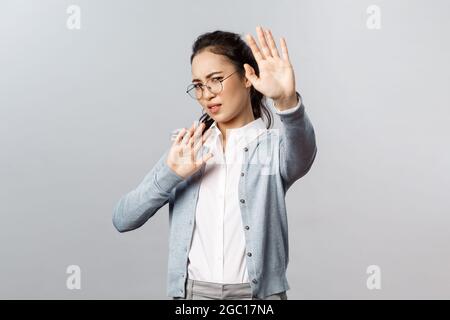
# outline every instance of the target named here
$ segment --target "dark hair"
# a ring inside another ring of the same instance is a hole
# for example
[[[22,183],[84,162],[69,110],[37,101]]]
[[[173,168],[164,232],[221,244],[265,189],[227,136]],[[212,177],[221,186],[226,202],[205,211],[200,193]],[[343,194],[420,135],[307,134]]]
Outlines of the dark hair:
[[[191,65],[195,56],[204,50],[207,50],[213,53],[222,55],[227,57],[235,67],[239,74],[243,77],[245,76],[245,70],[243,66],[245,63],[250,65],[254,69],[257,76],[259,76],[259,69],[257,63],[249,46],[242,40],[240,35],[235,33],[217,30],[216,31],[204,33],[197,38],[192,47],[192,54],[190,58]],[[267,130],[271,127],[273,122],[272,114],[266,104],[266,99],[264,95],[258,91],[252,86],[250,89],[250,97],[253,114],[256,119],[261,117],[266,119]],[[206,112],[200,117],[199,122],[205,122],[205,130],[209,128],[214,121]]]

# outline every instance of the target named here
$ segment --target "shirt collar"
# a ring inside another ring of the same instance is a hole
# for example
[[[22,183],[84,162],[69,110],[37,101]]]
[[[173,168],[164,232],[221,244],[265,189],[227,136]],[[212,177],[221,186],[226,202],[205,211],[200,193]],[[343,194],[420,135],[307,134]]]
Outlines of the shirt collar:
[[[266,131],[266,127],[264,122],[261,117],[260,117],[241,127],[229,129],[227,131],[228,135],[228,139],[233,140],[240,146],[246,146],[264,132]],[[216,121],[214,121],[210,128],[211,128],[211,137],[207,141],[215,142],[218,137],[222,134],[217,125]]]

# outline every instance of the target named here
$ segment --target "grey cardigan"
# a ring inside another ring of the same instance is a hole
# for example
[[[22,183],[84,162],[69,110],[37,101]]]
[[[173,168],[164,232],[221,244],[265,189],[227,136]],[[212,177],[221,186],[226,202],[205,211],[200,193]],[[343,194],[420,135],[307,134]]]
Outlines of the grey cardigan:
[[[306,174],[312,166],[317,152],[314,130],[302,103],[295,112],[286,114],[277,113],[281,121],[281,129],[268,129],[256,139],[250,142],[242,151],[244,155],[238,190],[241,212],[245,235],[247,267],[253,296],[262,299],[267,296],[291,289],[285,276],[289,260],[288,228],[285,198],[286,192],[292,184]],[[187,266],[189,249],[194,229],[195,212],[201,179],[205,166],[185,180],[166,165],[167,150],[152,169],[135,189],[122,196],[113,210],[113,223],[118,232],[126,232],[140,227],[164,205],[169,202],[169,223],[170,227],[167,290],[168,297],[184,297],[187,277]],[[203,146],[204,152],[208,152],[207,147]]]

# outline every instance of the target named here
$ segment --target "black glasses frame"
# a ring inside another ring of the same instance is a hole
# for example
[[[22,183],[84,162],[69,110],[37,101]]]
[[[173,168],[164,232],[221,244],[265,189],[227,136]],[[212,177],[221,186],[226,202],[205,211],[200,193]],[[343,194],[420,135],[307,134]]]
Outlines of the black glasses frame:
[[[187,87],[186,93],[192,98],[196,100],[202,99],[204,91],[204,87],[208,87],[206,88],[213,94],[218,94],[223,91],[223,82],[234,74],[238,72],[239,71],[234,71],[234,72],[224,78],[220,80],[217,80],[220,82],[221,86],[220,90],[217,92],[213,92],[208,84],[214,78],[207,80],[205,84],[201,83],[201,87],[202,93],[200,97],[199,98],[192,96],[190,92],[195,89],[198,84],[199,86],[199,83],[191,84]]]

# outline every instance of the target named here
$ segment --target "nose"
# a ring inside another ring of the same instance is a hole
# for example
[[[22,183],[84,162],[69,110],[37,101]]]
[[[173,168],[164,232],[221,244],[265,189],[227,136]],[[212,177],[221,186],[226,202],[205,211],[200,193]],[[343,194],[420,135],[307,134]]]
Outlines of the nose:
[[[206,99],[204,100],[209,100],[213,97],[215,97],[215,94],[211,93],[211,91],[205,86],[203,87],[202,98]]]

